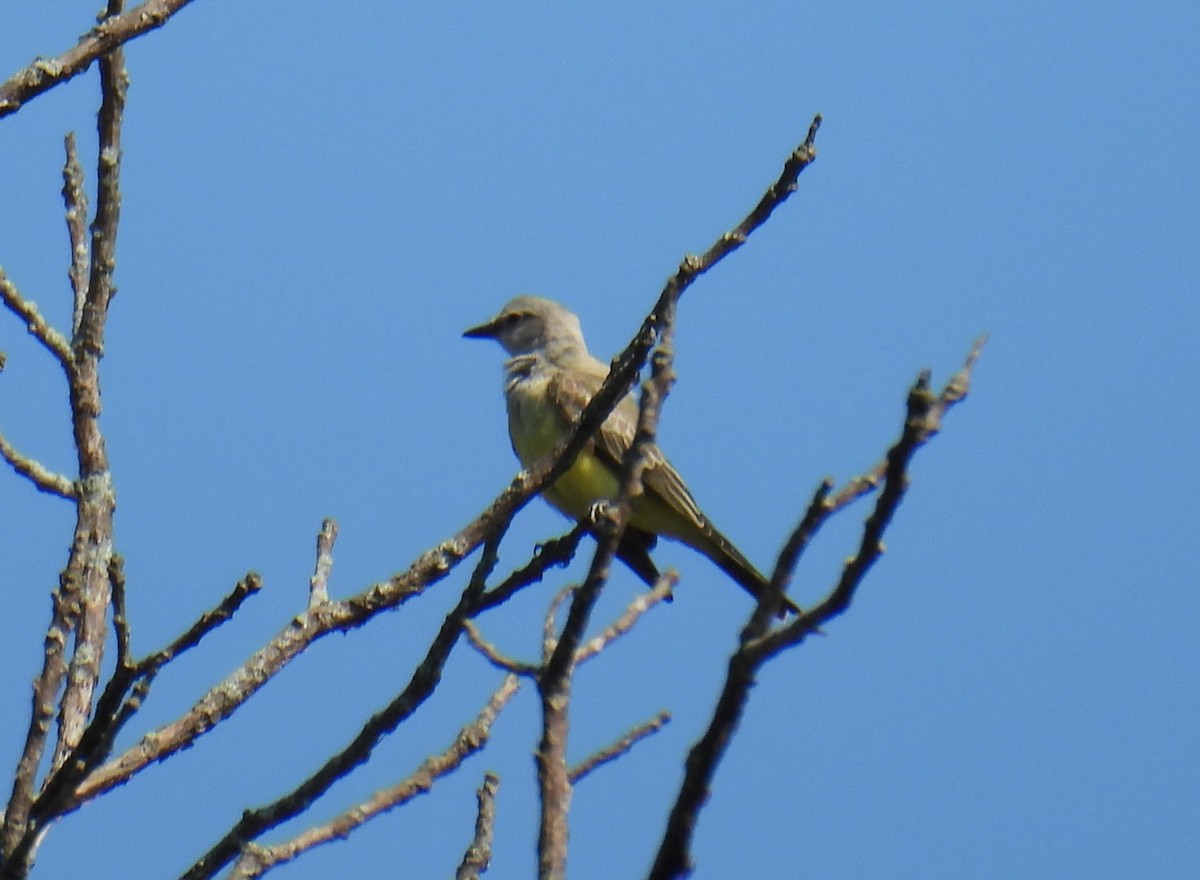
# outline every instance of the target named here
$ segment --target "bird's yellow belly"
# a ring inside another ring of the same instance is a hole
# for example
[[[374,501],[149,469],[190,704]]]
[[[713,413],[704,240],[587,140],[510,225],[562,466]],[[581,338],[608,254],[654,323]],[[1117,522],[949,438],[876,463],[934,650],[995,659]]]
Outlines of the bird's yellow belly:
[[[576,459],[570,468],[543,492],[544,497],[567,516],[577,519],[586,515],[593,502],[600,499],[615,499],[619,488],[617,480],[612,471],[585,449]],[[510,433],[514,449],[525,468],[530,466],[553,451],[566,435],[557,414],[547,408],[526,406],[519,412],[510,413]]]
[[[580,519],[586,516],[593,503],[599,500],[614,500],[618,495],[619,483],[615,472],[586,448],[578,456],[570,468],[542,493],[544,498],[569,518]],[[510,435],[515,452],[525,467],[530,467],[540,459],[554,451],[565,436],[565,430],[557,413],[548,407],[527,403],[523,406],[510,408]],[[693,526],[655,497],[642,495],[634,503],[630,525],[641,530],[685,540],[692,537]]]

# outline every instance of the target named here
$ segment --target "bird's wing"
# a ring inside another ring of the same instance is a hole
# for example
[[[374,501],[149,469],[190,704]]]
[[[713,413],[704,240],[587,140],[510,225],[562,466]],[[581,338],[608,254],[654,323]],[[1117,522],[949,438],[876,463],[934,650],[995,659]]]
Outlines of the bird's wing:
[[[560,369],[555,371],[548,390],[568,425],[575,423],[607,376],[608,368],[596,359],[590,359],[591,363],[575,365],[570,369]],[[655,443],[646,452],[646,465],[643,475],[643,489],[686,517],[699,528],[704,529],[707,523],[696,502],[680,476]],[[610,466],[615,473],[619,473],[624,456],[635,438],[638,416],[638,406],[632,394],[627,394],[619,402],[593,438],[593,452]]]

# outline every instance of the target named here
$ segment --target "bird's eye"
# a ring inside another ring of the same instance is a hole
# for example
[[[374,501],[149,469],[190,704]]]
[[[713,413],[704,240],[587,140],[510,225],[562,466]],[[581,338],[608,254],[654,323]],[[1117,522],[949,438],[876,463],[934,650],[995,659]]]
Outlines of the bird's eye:
[[[521,315],[515,313],[511,313],[503,317],[503,323],[510,326],[516,324],[521,319]]]

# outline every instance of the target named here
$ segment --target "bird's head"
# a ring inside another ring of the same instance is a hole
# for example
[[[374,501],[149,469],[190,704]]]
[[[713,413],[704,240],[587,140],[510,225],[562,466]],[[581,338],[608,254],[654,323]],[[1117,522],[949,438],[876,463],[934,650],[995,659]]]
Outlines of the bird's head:
[[[495,317],[483,324],[466,330],[463,335],[468,338],[495,338],[511,357],[532,354],[543,354],[552,359],[587,353],[578,317],[554,301],[530,295],[520,295],[509,301]]]

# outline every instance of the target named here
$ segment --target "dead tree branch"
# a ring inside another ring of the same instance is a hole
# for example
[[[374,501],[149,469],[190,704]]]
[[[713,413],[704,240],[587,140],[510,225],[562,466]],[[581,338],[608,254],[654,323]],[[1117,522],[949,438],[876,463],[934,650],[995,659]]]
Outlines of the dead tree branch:
[[[269,846],[248,845],[235,863],[229,876],[233,880],[255,878],[278,866],[291,861],[317,846],[347,837],[365,823],[430,791],[435,782],[458,769],[466,759],[482,750],[490,739],[492,724],[519,688],[519,677],[510,674],[494,693],[476,719],[462,728],[449,746],[439,754],[428,757],[415,772],[401,782],[378,791],[366,801],[341,813],[328,822],[312,827],[286,842]]]
[[[771,588],[763,594],[728,665],[727,678],[707,730],[687,756],[685,776],[649,876],[654,880],[685,877],[693,870],[690,849],[699,813],[707,799],[716,769],[744,713],[757,672],[767,660],[800,643],[817,628],[845,612],[867,572],[882,553],[882,536],[897,510],[908,484],[908,466],[915,452],[938,432],[943,414],[968,394],[971,372],[985,342],[981,339],[973,346],[965,364],[938,396],[930,390],[928,372],[922,373],[908,395],[906,421],[900,438],[888,453],[883,469],[883,488],[866,523],[857,552],[846,563],[838,583],[819,605],[773,630],[768,629],[772,608],[807,544],[831,512],[829,482],[822,484],[776,566]]]
[[[499,783],[499,777],[490,772],[485,774],[484,781],[477,793],[478,807],[474,836],[456,872],[456,880],[477,880],[489,868],[495,818],[495,798]]]
[[[352,741],[288,794],[263,807],[246,811],[238,822],[200,859],[182,876],[187,880],[197,880],[212,876],[237,857],[245,845],[254,841],[264,833],[303,812],[337,781],[368,761],[377,745],[425,702],[439,683],[444,666],[484,589],[486,579],[496,563],[499,543],[503,535],[502,531],[489,539],[468,585],[454,608],[449,612],[425,656],[412,675],[408,684],[385,708],[371,717]]]
[[[574,785],[598,768],[614,761],[631,750],[634,745],[662,729],[671,720],[670,712],[660,711],[654,718],[634,727],[617,741],[598,751],[569,770],[570,783]]]
[[[16,72],[0,85],[0,118],[13,114],[31,99],[85,72],[95,61],[133,39],[161,26],[192,0],[147,0],[140,5],[122,14],[108,13],[73,47],[54,58],[38,58],[26,67]]]

